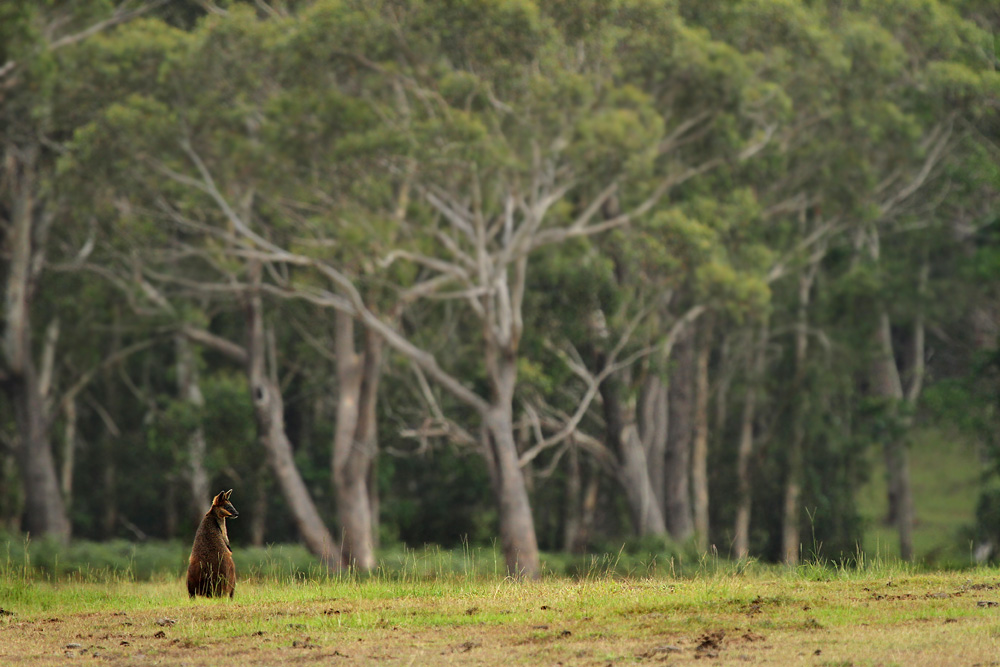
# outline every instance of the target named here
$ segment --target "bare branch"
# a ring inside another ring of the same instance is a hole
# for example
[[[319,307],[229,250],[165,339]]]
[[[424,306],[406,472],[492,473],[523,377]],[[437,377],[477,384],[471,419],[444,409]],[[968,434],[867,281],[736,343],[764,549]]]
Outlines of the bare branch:
[[[776,263],[772,267],[766,276],[765,281],[769,284],[783,277],[786,273],[790,264],[804,252],[815,246],[820,246],[816,252],[822,256],[826,251],[825,242],[832,234],[847,227],[840,222],[839,216],[835,216],[815,228],[812,232],[799,242]],[[818,259],[814,256],[811,261]]]
[[[467,297],[470,304],[479,316],[483,315],[482,307],[477,298],[483,292],[478,289],[471,289],[462,294],[450,294],[440,291],[445,286],[455,280],[451,275],[440,275],[421,282],[400,292],[399,298],[402,303],[411,303],[421,298],[435,298],[449,299],[458,296]]]
[[[480,396],[466,387],[456,378],[442,369],[433,354],[419,348],[365,307],[358,296],[358,302],[324,290],[315,289],[308,291],[299,288],[291,290],[262,283],[261,290],[290,299],[302,299],[318,305],[336,308],[352,314],[385,340],[387,344],[413,363],[418,365],[458,399],[471,407],[481,414],[488,412],[489,404]]]
[[[158,343],[163,337],[157,336],[121,349],[110,355],[81,375],[73,385],[63,393],[60,404],[64,405],[75,398],[92,380],[99,371],[113,366],[126,359],[133,354],[149,348]]]
[[[921,393],[926,373],[925,346],[925,325],[924,304],[921,302],[913,327],[913,337],[910,368],[910,383],[906,393],[906,399],[911,405],[916,403]],[[926,256],[921,265],[918,275],[917,295],[923,300],[926,296],[930,265]]]
[[[699,113],[677,125],[671,133],[660,143],[659,150],[660,155],[665,154],[675,149],[687,140],[685,136],[692,128],[715,116],[714,110],[706,110]],[[711,127],[711,123],[706,123],[704,127],[699,133],[699,137]],[[685,141],[681,141],[683,136]]]
[[[562,242],[570,238],[592,235],[629,224],[633,220],[645,214],[672,188],[685,182],[722,164],[722,158],[713,158],[695,167],[690,168],[678,174],[674,174],[664,179],[647,199],[630,211],[595,224],[587,224],[603,203],[596,204],[603,197],[605,201],[614,192],[607,187],[573,224],[568,227],[541,231],[534,240],[530,249],[536,249],[545,245]]]
[[[56,50],[80,42],[97,33],[114,26],[131,20],[169,2],[171,0],[156,0],[134,10],[127,10],[122,6],[118,8],[112,16],[107,19],[100,21],[77,33],[65,36],[52,42],[48,46],[49,50]],[[7,63],[4,68],[11,64]]]
[[[708,308],[704,305],[697,305],[692,307],[681,317],[675,321],[664,340],[661,349],[665,357],[669,357],[678,338],[683,332],[687,325],[693,322],[704,313]]]
[[[571,442],[592,455],[597,462],[608,472],[614,476],[618,475],[620,467],[614,455],[606,445],[598,439],[577,428],[568,438]],[[567,414],[543,403],[544,407],[553,415],[552,417],[542,416],[539,420],[539,427],[554,429],[560,428],[569,418]],[[551,443],[549,447],[555,446],[560,443]],[[537,413],[532,407],[532,412]]]
[[[378,262],[380,268],[387,268],[398,259],[404,259],[458,279],[467,284],[471,283],[467,271],[453,263],[429,256],[404,250],[394,250]]]
[[[940,161],[951,137],[953,126],[952,120],[950,117],[948,122],[937,125],[926,137],[924,143],[928,148],[928,153],[920,169],[908,184],[887,200],[879,204],[880,213],[884,216],[890,212],[899,204],[911,196],[923,186],[932,171]]]
[[[38,390],[42,397],[47,399],[50,393],[54,364],[56,348],[60,333],[60,322],[58,317],[55,317],[49,324],[46,329],[42,354],[42,359],[39,372]]]
[[[458,206],[454,200],[450,203],[444,201],[443,197],[451,198],[442,191],[438,190],[438,193],[425,190],[425,197],[429,203],[447,219],[458,230],[472,243],[476,243],[476,234],[466,218],[471,217],[468,211],[461,211],[457,210]]]
[[[269,15],[273,18],[282,18],[286,15],[283,12],[276,9],[268,4],[263,0],[255,0],[255,5],[260,9]]]
[[[227,10],[218,6],[210,0],[194,0],[194,2],[204,9],[209,14],[224,16],[228,14]]]
[[[185,325],[181,327],[181,333],[190,340],[203,346],[219,352],[234,361],[241,364],[246,364],[248,360],[248,354],[245,348],[222,337],[216,335],[206,330],[196,328],[189,325]]]
[[[86,401],[95,411],[104,423],[107,430],[114,437],[121,437],[121,431],[113,418],[105,407],[92,396],[88,393],[86,396]]]
[[[637,359],[647,355],[651,352],[653,348],[645,348],[634,354],[622,362],[617,362],[617,356],[628,342],[640,322],[648,312],[644,310],[628,324],[614,347],[607,356],[604,366],[598,374],[590,376],[582,366],[577,366],[576,371],[584,378],[588,385],[574,413],[556,434],[538,443],[533,447],[520,456],[519,462],[522,467],[526,465],[546,449],[562,441],[574,433],[589,408],[591,403],[598,392],[602,382],[613,373],[631,364]]]
[[[291,324],[296,331],[314,351],[328,361],[336,363],[337,359],[336,355],[329,350],[329,344],[324,342],[312,334],[307,327],[303,326],[301,322],[295,321]]]
[[[434,235],[443,246],[458,260],[469,270],[475,270],[477,267],[475,260],[460,248],[454,239],[442,230],[439,229],[434,231]]]
[[[777,128],[777,125],[770,125],[765,128],[764,136],[758,141],[743,149],[738,155],[739,161],[744,161],[755,155],[766,147],[770,142]]]

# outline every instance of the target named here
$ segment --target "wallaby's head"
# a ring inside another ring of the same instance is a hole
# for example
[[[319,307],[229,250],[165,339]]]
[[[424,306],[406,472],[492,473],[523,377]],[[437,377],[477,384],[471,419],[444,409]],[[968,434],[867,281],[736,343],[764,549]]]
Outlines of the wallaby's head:
[[[222,492],[216,496],[213,500],[211,511],[221,518],[235,518],[239,516],[239,513],[229,500],[232,493],[232,489],[229,490]]]

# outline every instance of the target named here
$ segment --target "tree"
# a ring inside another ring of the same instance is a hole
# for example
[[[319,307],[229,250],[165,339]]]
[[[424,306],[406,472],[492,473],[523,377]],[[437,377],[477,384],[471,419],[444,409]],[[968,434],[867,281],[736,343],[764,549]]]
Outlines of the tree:
[[[59,53],[102,31],[146,12],[159,3],[137,5],[125,2],[109,10],[103,3],[81,3],[66,12],[19,2],[6,4],[0,12],[0,87],[3,161],[0,174],[3,195],[0,204],[5,255],[3,361],[0,379],[13,405],[18,429],[16,452],[26,500],[24,528],[32,534],[68,540],[71,528],[61,491],[52,450],[51,431],[54,415],[51,410],[52,362],[39,363],[34,359],[32,307],[37,297],[40,277],[46,266],[50,230],[59,215],[59,204],[54,185],[48,177],[54,163],[53,146],[66,139],[75,126],[58,124],[63,119],[52,114],[54,81],[58,75]],[[41,359],[53,359],[58,327],[53,319]]]

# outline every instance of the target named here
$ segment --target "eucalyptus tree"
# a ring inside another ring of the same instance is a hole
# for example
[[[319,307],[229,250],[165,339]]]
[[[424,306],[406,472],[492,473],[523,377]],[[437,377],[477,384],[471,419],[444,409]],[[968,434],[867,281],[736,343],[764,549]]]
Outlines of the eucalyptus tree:
[[[971,148],[969,122],[980,116],[996,97],[995,88],[1000,79],[995,71],[996,55],[989,52],[993,37],[962,18],[950,3],[936,2],[917,7],[899,3],[873,8],[873,16],[891,36],[888,65],[895,86],[886,97],[885,136],[901,135],[910,139],[902,143],[895,142],[871,158],[873,176],[869,198],[872,223],[859,226],[854,238],[856,248],[875,268],[885,286],[893,284],[884,267],[883,236],[906,234],[916,243],[905,258],[903,272],[893,274],[907,277],[894,294],[880,294],[876,301],[871,379],[873,396],[885,401],[887,420],[892,424],[883,437],[889,481],[890,509],[899,532],[902,558],[913,558],[913,509],[906,440],[926,378],[927,296],[932,275],[929,257],[932,250],[920,228],[949,229],[950,223],[938,213],[953,195],[954,172],[947,167],[965,163],[962,154]],[[892,319],[901,315],[909,321],[908,354],[900,354],[895,348]],[[913,304],[909,313],[899,313],[899,304]],[[905,248],[909,245],[896,242],[891,247]]]
[[[810,339],[828,340],[834,331],[818,331],[810,325],[812,299],[823,274],[832,247],[838,257],[845,243],[859,248],[858,262],[878,246],[877,236],[906,232],[901,222],[917,204],[941,191],[933,184],[954,144],[953,113],[966,113],[975,86],[983,86],[983,34],[959,17],[946,3],[928,3],[918,8],[900,3],[890,10],[883,2],[852,5],[750,2],[704,3],[684,8],[688,19],[709,26],[713,36],[742,50],[760,54],[756,62],[788,108],[767,156],[737,178],[750,184],[760,208],[760,237],[775,263],[764,274],[775,290],[773,335],[788,341],[789,353],[771,360],[789,359],[791,384],[780,389],[771,410],[789,409],[791,417],[777,432],[785,443],[784,533],[783,558],[792,564],[798,559],[804,467],[810,445],[823,428],[809,422],[822,422],[830,388],[844,386],[840,381],[816,383],[810,368],[826,364],[827,352],[811,357]],[[905,452],[890,435],[885,444],[892,488],[907,496]],[[875,392],[887,395],[891,404],[904,398],[882,379],[891,375],[877,360],[893,358],[883,342],[867,368]],[[737,512],[737,553],[747,551],[747,512]],[[955,86],[965,86],[957,108],[945,109],[939,100],[955,94]],[[747,408],[744,404],[739,450],[748,452]],[[888,322],[871,329],[873,339],[888,340]],[[918,292],[923,290],[919,260],[912,273]],[[911,522],[901,518],[900,531],[905,535]],[[910,377],[923,376],[917,365]],[[910,385],[919,394],[919,381]],[[792,277],[796,285],[784,285]]]
[[[513,432],[525,289],[530,260],[537,251],[627,225],[653,209],[671,189],[722,163],[725,154],[685,149],[712,125],[702,106],[681,101],[671,107],[664,87],[670,71],[689,71],[722,46],[685,32],[674,16],[673,36],[683,45],[662,68],[659,91],[649,91],[621,64],[658,37],[628,12],[577,32],[528,3],[499,3],[479,11],[413,4],[389,10],[350,3],[316,2],[291,15],[264,20],[237,8],[206,21],[196,33],[192,57],[175,59],[164,69],[162,89],[111,108],[119,132],[129,130],[128,152],[140,156],[143,196],[183,230],[202,238],[189,254],[232,278],[255,293],[301,298],[340,310],[355,318],[479,417],[479,435],[449,423],[451,435],[478,443],[492,477],[499,510],[501,539],[510,572],[537,575],[539,567],[531,510]],[[393,314],[416,298],[463,303],[480,323],[474,334],[486,386],[472,390],[448,368],[455,360],[434,357],[395,327]],[[387,277],[397,282],[391,290],[371,290]],[[602,214],[613,197],[621,204],[617,214]],[[670,9],[628,5],[636,13]],[[378,265],[362,251],[382,254]]]
[[[205,203],[189,190],[190,184],[171,179],[180,163],[189,164],[190,139],[221,138],[235,118],[243,123],[245,109],[224,113],[226,96],[245,89],[250,94],[250,70],[205,69],[194,62],[213,53],[211,39],[232,26],[252,26],[264,32],[268,25],[235,10],[231,16],[218,18],[191,32],[177,29],[157,20],[142,20],[88,45],[86,58],[80,58],[79,75],[102,93],[89,102],[102,108],[101,115],[76,133],[71,152],[62,159],[66,180],[76,184],[76,197],[90,197],[101,231],[101,263],[93,268],[120,286],[135,311],[172,320],[172,329],[188,341],[208,347],[246,369],[247,377],[257,383],[250,391],[260,439],[303,541],[328,567],[340,567],[340,550],[321,518],[296,467],[285,428],[277,359],[268,346],[269,324],[254,278],[260,262],[251,257],[228,257],[226,244],[204,233]],[[242,306],[247,314],[247,344],[205,328],[203,304]],[[193,464],[201,453],[196,430],[191,436],[190,458]],[[192,474],[192,483],[198,483],[200,475]],[[198,93],[202,87],[215,95]]]
[[[33,342],[38,336],[33,323],[33,312],[54,226],[67,233],[75,221],[72,214],[60,208],[57,182],[53,179],[55,160],[80,119],[65,108],[59,111],[63,66],[76,46],[104,30],[139,16],[163,2],[81,2],[68,7],[26,2],[8,2],[0,10],[0,140],[3,160],[0,166],[0,219],[3,223],[4,269],[4,324],[1,376],[6,392],[14,408],[18,432],[16,451],[25,498],[25,530],[40,536],[50,535],[65,541],[70,536],[70,525],[60,489],[51,443],[51,429],[61,402],[53,400],[52,372],[58,335],[58,319],[51,319],[40,358],[36,360]]]
[[[591,323],[586,331],[574,336],[555,333],[555,344],[569,347],[561,354],[582,384],[580,403],[570,410],[569,428],[556,426],[554,435],[535,444],[521,459],[536,457],[541,449],[559,444],[561,436],[570,432],[594,445],[608,443],[599,459],[611,468],[629,504],[634,530],[638,535],[663,535],[668,531],[683,540],[690,532],[687,454],[691,436],[679,415],[669,427],[666,372],[675,340],[686,341],[693,321],[706,310],[706,303],[692,297],[695,271],[711,258],[723,258],[710,221],[690,216],[684,202],[694,198],[719,196],[706,185],[678,186],[652,208],[650,215],[613,234],[592,240],[593,252],[613,265],[613,271],[587,279],[594,285],[576,305],[589,312],[573,316]],[[675,9],[655,3],[622,3],[613,7],[595,2],[552,9],[552,14],[566,32],[585,42],[609,34],[615,37],[614,55],[621,69],[620,78],[648,95],[651,105],[666,118],[667,131],[657,148],[663,157],[693,164],[697,174],[728,173],[732,165],[751,160],[770,140],[776,107],[764,92],[769,87],[755,73],[749,58],[685,21]],[[580,431],[581,416],[596,386],[602,409],[604,436],[595,438]],[[612,220],[629,200],[614,196],[602,208],[602,216]],[[683,381],[679,379],[670,390],[678,394],[673,408],[679,408]],[[605,162],[594,173],[603,178]],[[675,456],[668,465],[668,443]],[[712,181],[704,175],[697,183]]]

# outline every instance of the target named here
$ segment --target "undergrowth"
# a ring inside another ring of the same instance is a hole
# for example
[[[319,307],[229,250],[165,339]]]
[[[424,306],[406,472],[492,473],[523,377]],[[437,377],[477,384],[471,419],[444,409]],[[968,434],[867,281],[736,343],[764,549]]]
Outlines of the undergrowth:
[[[618,551],[586,555],[542,554],[543,578],[567,578],[575,580],[615,578],[661,578],[670,579],[719,576],[740,576],[764,573],[793,576],[818,581],[878,573],[884,575],[934,571],[929,565],[905,563],[892,555],[869,554],[859,549],[855,554],[834,559],[823,556],[821,546],[816,544],[795,568],[762,563],[754,559],[729,560],[714,552],[698,554],[691,550],[639,548],[623,545]],[[121,540],[102,543],[75,540],[67,546],[51,540],[36,541],[0,537],[0,578],[6,587],[40,581],[97,583],[104,582],[174,581],[185,574],[190,546],[178,541],[150,541],[136,544]],[[506,577],[503,555],[497,547],[463,547],[451,550],[432,545],[417,549],[398,546],[381,550],[377,568],[366,574],[349,569],[338,572],[327,572],[304,547],[295,543],[262,547],[234,547],[234,556],[241,582],[303,582],[325,580],[439,581],[469,579],[501,580]]]

